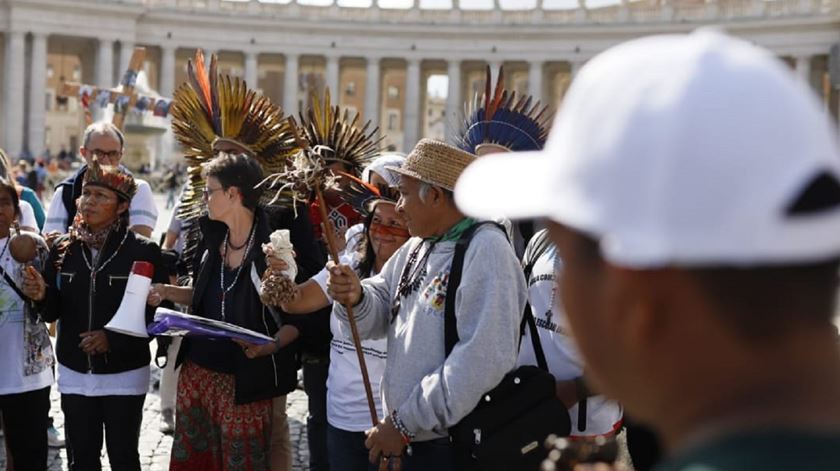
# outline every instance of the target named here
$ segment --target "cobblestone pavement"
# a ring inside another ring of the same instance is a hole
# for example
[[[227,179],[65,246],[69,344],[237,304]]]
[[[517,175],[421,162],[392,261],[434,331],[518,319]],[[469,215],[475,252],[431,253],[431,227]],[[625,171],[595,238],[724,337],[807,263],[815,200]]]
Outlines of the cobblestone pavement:
[[[142,470],[163,471],[168,470],[172,436],[163,434],[159,431],[160,419],[160,398],[157,390],[153,387],[160,374],[160,370],[152,365],[152,379],[149,392],[146,397],[139,446],[141,464]],[[287,408],[292,446],[294,452],[293,471],[308,470],[308,449],[305,424],[307,412],[307,402],[305,393],[299,389],[288,395]],[[68,469],[65,449],[51,448],[49,454],[49,471],[60,471]],[[60,397],[55,386],[53,387],[51,397],[52,406],[51,415],[57,428],[63,432],[64,418],[60,408]],[[0,470],[5,470],[6,455],[2,437],[0,440]],[[110,470],[103,445],[103,470]]]

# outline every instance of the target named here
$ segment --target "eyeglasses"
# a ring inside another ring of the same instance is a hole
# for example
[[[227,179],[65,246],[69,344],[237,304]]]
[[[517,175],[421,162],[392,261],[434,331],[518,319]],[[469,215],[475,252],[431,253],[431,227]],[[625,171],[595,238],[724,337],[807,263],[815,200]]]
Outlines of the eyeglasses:
[[[208,187],[204,187],[202,191],[203,198],[206,200],[216,191],[223,190],[225,189],[222,187],[211,189]]]
[[[100,149],[88,149],[91,155],[101,159],[105,159],[110,161],[118,159],[121,156],[122,152],[121,150],[117,150],[107,151]]]

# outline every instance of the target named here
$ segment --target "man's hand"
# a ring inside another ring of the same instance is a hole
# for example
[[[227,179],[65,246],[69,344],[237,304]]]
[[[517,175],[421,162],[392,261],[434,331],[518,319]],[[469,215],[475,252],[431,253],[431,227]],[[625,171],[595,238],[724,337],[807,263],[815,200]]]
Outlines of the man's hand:
[[[40,301],[44,299],[46,292],[46,287],[45,282],[42,276],[34,267],[30,265],[23,270],[23,282],[22,291],[26,296],[35,301]]]
[[[108,352],[110,348],[108,340],[104,330],[98,330],[94,331],[84,332],[79,335],[82,339],[79,345],[83,352],[90,355],[95,355]]]
[[[329,272],[329,276],[327,282],[328,294],[336,301],[344,305],[355,306],[361,299],[362,290],[360,280],[355,271],[349,265],[336,265],[332,262],[328,262],[327,267]]]
[[[377,426],[365,432],[367,437],[365,445],[369,450],[369,461],[374,464],[378,463],[381,455],[382,460],[391,461],[395,469],[399,466],[399,461],[405,446],[402,435],[392,422],[390,416],[386,416]]]

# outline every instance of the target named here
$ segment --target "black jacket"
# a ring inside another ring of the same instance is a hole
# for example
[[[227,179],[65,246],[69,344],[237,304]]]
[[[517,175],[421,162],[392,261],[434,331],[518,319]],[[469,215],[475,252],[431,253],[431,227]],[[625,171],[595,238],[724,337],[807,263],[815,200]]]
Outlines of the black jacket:
[[[267,267],[261,244],[269,242],[271,232],[277,228],[291,229],[292,242],[296,243],[299,237],[291,220],[274,217],[269,218],[264,210],[258,209],[255,214],[256,231],[254,244],[243,260],[242,277],[230,294],[236,301],[237,309],[227,314],[227,321],[273,337],[279,328],[275,316],[284,324],[293,325],[303,332],[303,319],[299,316],[289,315],[276,308],[273,313],[262,303],[251,277],[251,265],[255,268],[260,279]],[[240,405],[289,393],[296,388],[297,381],[296,371],[298,366],[298,342],[294,342],[272,355],[249,360],[240,349],[235,349],[235,402]],[[195,255],[200,258],[193,283],[192,313],[202,317],[204,298],[209,281],[220,268],[222,262],[219,248],[223,242],[227,228],[223,223],[203,217],[199,222],[203,239],[203,248]],[[181,365],[190,350],[190,338],[186,336],[179,351],[176,365]],[[301,266],[301,271],[311,272],[313,268],[310,261]],[[305,251],[297,252],[299,262]]]
[[[92,262],[91,252],[79,241],[74,241],[67,249],[60,273],[56,268],[58,249],[69,236],[65,235],[58,239],[51,249],[44,276],[47,287],[45,300],[37,305],[44,320],[49,322],[58,320],[57,358],[61,364],[75,371],[84,373],[105,374],[119,373],[139,368],[150,363],[149,338],[138,338],[105,330],[110,348],[109,352],[96,355],[87,355],[79,347],[81,332],[101,330],[113,317],[120,305],[134,261],[149,261],[156,267],[153,277],[153,283],[167,283],[167,272],[158,268],[162,267],[160,247],[148,239],[123,228],[109,236],[99,257],[101,265],[118,250],[116,254],[96,276],[95,293],[92,287],[90,273],[82,252]],[[152,321],[155,308],[147,305],[144,310],[146,325]],[[125,235],[125,242],[119,246]]]

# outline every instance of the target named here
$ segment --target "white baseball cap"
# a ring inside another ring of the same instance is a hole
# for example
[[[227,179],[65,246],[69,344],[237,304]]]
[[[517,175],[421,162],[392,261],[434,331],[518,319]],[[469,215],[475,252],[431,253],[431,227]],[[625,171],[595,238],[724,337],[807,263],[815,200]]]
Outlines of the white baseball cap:
[[[796,80],[790,70],[769,52],[714,31],[702,30],[686,35],[651,36],[621,44],[597,56],[581,69],[566,96],[543,151],[491,155],[478,159],[464,171],[455,188],[455,199],[461,211],[474,217],[547,218],[598,238],[604,258],[617,265],[636,268],[667,266],[758,265],[821,260],[840,255],[840,203],[840,160],[836,129],[806,85]],[[809,197],[799,213],[790,209],[804,192],[832,202],[815,206]]]

